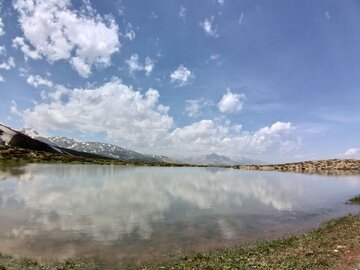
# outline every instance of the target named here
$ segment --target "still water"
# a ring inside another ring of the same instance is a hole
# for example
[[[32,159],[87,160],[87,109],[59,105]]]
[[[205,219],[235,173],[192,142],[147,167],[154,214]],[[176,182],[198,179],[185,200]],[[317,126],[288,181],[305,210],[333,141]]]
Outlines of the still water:
[[[8,167],[0,166],[0,251],[7,254],[46,259],[60,259],[81,256],[96,256],[117,264],[164,260],[171,255],[188,254],[198,251],[235,246],[262,239],[270,239],[310,229],[331,218],[360,211],[360,207],[343,204],[346,200],[360,192],[360,176],[327,176],[211,168],[172,168],[83,165],[30,164],[22,167]]]

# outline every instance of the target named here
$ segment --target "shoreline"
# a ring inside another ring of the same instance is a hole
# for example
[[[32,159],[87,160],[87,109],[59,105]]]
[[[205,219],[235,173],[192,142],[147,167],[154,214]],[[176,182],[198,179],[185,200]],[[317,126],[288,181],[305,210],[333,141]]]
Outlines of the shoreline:
[[[73,156],[58,153],[52,153],[0,145],[0,162],[9,163],[53,163],[76,164],[87,164],[110,165],[141,166],[177,167],[210,167],[227,168],[245,170],[272,171],[313,174],[338,175],[360,175],[360,159],[339,159],[319,160],[299,162],[278,164],[260,165],[211,165],[197,164],[181,163],[159,162],[149,162],[132,160],[124,161],[126,160],[113,159],[105,157],[103,158],[96,158]]]
[[[76,258],[59,261],[40,261],[8,255],[0,254],[0,270],[31,269],[116,269],[140,269],[144,270],[161,269],[277,269],[351,269],[343,267],[360,267],[360,208],[356,215],[349,215],[331,220],[305,234],[251,244],[243,247],[237,247],[224,250],[216,250],[198,253],[188,256],[174,257],[160,264],[145,264],[141,266],[123,266],[116,268],[108,265],[100,259],[94,258]],[[275,165],[248,165],[226,166],[214,166],[183,164],[161,163],[126,162],[118,160],[100,159],[76,157],[24,149],[0,146],[0,164],[48,163],[116,165],[137,166],[195,167],[217,167],[234,169],[268,171],[276,171],[294,173],[326,174],[337,175],[360,174],[360,160],[343,160],[337,159],[325,161],[312,161],[297,163],[290,163]],[[360,205],[360,194],[344,203]],[[335,166],[331,169],[330,165]]]
[[[167,269],[177,270],[184,269],[284,269],[337,269],[356,269],[360,264],[360,209],[358,215],[348,215],[328,221],[307,233],[297,236],[290,236],[274,240],[257,242],[246,246],[198,253],[188,256],[176,256],[158,264],[144,264],[140,266],[128,265],[114,267],[97,258],[76,258],[59,261],[39,261],[34,259],[24,258],[20,258],[15,256],[0,254],[0,270],[33,269],[33,270],[48,269],[60,269],[65,270],[70,269],[77,270],[84,269],[88,270],[97,269],[121,269],[144,270]]]

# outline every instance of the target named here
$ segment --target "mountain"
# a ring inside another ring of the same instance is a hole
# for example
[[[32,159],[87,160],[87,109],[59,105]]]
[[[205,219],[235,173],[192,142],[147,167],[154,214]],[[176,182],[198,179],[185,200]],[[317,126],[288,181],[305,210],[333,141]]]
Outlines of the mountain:
[[[193,157],[188,159],[188,162],[195,164],[206,165],[253,165],[264,164],[266,163],[258,160],[254,160],[243,157],[239,159],[235,160],[225,156],[217,154],[218,153],[210,153],[212,154],[202,155],[197,157]]]
[[[27,135],[12,129],[4,125],[0,124],[0,145],[4,145],[32,150],[37,151],[41,151],[45,152],[63,154],[73,156],[91,158],[97,158],[106,159],[106,157],[92,153],[87,153],[65,148],[47,143],[47,142],[32,138]]]
[[[94,154],[126,161],[134,161],[157,162],[179,162],[175,160],[165,156],[157,155],[148,155],[144,154],[134,151],[126,149],[116,145],[104,143],[96,142],[83,142],[72,138],[56,136],[54,137],[49,137],[41,136],[36,130],[32,129],[22,129],[21,132],[35,139],[39,140],[55,147],[60,147],[77,151]]]

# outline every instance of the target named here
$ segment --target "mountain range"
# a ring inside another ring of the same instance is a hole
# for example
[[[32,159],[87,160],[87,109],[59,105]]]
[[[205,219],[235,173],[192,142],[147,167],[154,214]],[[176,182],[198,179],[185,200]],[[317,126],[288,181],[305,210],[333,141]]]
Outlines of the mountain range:
[[[236,160],[230,158],[216,153],[211,153],[211,154],[196,156],[198,157],[191,157],[185,160],[183,160],[189,163],[201,165],[230,165],[228,166],[237,165],[255,165],[266,164],[265,162],[257,160],[249,159],[245,157],[241,157],[236,159]]]
[[[214,153],[179,159],[169,157],[160,155],[150,155],[141,153],[112,144],[97,142],[83,142],[73,138],[57,136],[48,137],[42,135],[32,128],[23,129],[19,132],[6,126],[0,124],[0,145],[3,144],[11,146],[41,151],[66,154],[76,156],[118,159],[124,161],[160,162],[179,163],[187,163],[201,165],[252,165],[265,164],[264,162],[243,157],[235,160],[225,156]]]
[[[82,152],[94,154],[125,161],[134,161],[157,162],[179,162],[174,159],[165,156],[157,155],[148,155],[144,154],[134,151],[126,149],[116,145],[106,143],[94,142],[83,142],[72,138],[59,136],[49,137],[41,136],[36,130],[32,129],[22,129],[20,132],[32,138],[43,142],[48,144],[52,146],[65,148]]]

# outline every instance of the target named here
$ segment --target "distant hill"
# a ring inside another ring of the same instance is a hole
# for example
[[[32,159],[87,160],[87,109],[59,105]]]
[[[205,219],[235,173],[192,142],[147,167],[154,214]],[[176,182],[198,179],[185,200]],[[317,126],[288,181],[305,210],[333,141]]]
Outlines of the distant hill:
[[[206,165],[231,165],[229,166],[238,165],[254,165],[265,164],[267,163],[257,160],[250,159],[243,157],[240,158],[235,160],[225,156],[217,154],[218,153],[210,153],[212,154],[203,155],[196,157],[191,157],[185,161],[189,162],[193,164]]]
[[[36,130],[32,129],[22,129],[21,132],[35,139],[39,140],[48,144],[55,147],[60,147],[77,151],[99,155],[111,158],[119,159],[125,161],[131,161],[154,162],[179,162],[179,161],[165,156],[157,155],[148,155],[144,154],[134,151],[126,149],[116,145],[106,143],[94,142],[83,142],[72,138],[66,137],[54,136],[56,137],[49,137],[41,136]]]

